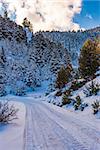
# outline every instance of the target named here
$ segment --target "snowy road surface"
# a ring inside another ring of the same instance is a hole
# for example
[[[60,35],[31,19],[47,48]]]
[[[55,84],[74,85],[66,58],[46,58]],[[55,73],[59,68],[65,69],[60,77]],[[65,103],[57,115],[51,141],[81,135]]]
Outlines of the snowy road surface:
[[[63,110],[63,109],[48,103],[39,101],[34,101],[30,100],[26,105],[27,108],[26,121],[25,133],[24,138],[25,142],[24,146],[24,150],[100,150],[100,133],[98,129],[86,120],[86,122],[85,122],[74,116],[69,112],[67,114],[67,111]]]

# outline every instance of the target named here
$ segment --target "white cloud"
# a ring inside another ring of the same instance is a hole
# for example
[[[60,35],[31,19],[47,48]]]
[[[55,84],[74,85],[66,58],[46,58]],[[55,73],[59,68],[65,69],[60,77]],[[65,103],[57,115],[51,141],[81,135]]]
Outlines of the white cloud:
[[[8,3],[9,4],[8,6],[9,12],[16,10],[16,22],[19,24],[21,24],[24,18],[26,17],[31,21],[33,25],[33,29],[35,32],[41,30],[45,30],[43,31],[50,30],[58,30],[62,31],[69,30],[77,30],[81,27],[79,25],[73,22],[73,18],[75,15],[76,14],[80,13],[81,9],[81,6],[82,0],[0,0],[1,2],[3,1]]]
[[[86,18],[90,19],[91,21],[93,18],[90,14],[86,14]]]

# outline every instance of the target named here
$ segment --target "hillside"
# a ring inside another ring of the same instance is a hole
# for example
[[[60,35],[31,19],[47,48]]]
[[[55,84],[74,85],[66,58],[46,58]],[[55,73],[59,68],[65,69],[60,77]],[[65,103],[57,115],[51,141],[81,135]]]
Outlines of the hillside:
[[[79,65],[78,64],[78,59],[80,52],[80,50],[84,42],[88,39],[92,39],[99,36],[100,34],[100,27],[97,28],[84,31],[72,32],[61,32],[57,31],[59,32],[54,31],[50,32],[43,32],[43,35],[51,40],[56,42],[57,43],[61,43],[64,47],[64,48],[68,49],[68,51],[71,57],[72,64],[75,66]]]
[[[100,35],[99,34],[100,32],[99,27],[93,30],[93,29],[88,31],[68,32],[59,32],[55,31],[49,32],[39,32],[34,34],[30,33],[30,32],[9,19],[10,18],[4,18],[0,16],[0,42],[1,64],[1,72],[3,84],[5,84],[1,87],[4,88],[7,93],[11,93],[15,94],[18,93],[18,95],[23,95],[27,91],[33,90],[35,86],[40,86],[42,81],[47,80],[52,83],[55,79],[57,73],[61,66],[67,66],[67,64],[71,62],[76,68],[78,64],[78,58],[80,51],[81,48],[85,40],[89,38],[93,38]]]
[[[83,94],[83,90],[91,83],[91,81],[87,83],[86,84],[86,85],[73,92],[73,98],[74,98],[78,95],[80,95],[82,99],[82,103],[85,103],[89,105],[82,111],[80,109],[75,111],[73,105],[71,104],[67,104],[62,107],[60,107],[56,106],[60,100],[61,103],[61,97],[56,97],[54,92],[47,96],[44,96],[44,94],[42,90],[43,87],[39,87],[38,90],[23,97],[23,96],[20,97],[11,95],[1,98],[0,99],[4,101],[6,99],[15,102],[13,102],[17,109],[18,108],[19,108],[18,119],[14,125],[14,120],[7,128],[3,127],[1,127],[0,138],[0,148],[6,150],[6,149],[11,150],[18,150],[16,149],[22,150],[24,146],[24,150],[44,150],[44,149],[48,150],[48,149],[52,150],[56,149],[63,150],[71,150],[69,149],[76,150],[99,150],[100,148],[100,112],[99,110],[98,114],[93,115],[93,109],[91,103],[92,105],[96,99],[100,102],[100,93],[97,94],[99,95],[94,95],[87,97]],[[96,82],[100,83],[100,77],[96,77],[98,78],[94,79]],[[25,113],[25,109],[21,103],[18,102],[23,102],[26,108],[26,116]],[[8,138],[10,133],[10,138]],[[49,103],[45,102],[48,101]]]
[[[63,65],[67,65],[70,60],[68,52],[61,44],[53,42],[46,38],[41,34],[34,35],[33,34],[31,43],[27,42],[27,38],[25,30],[21,27],[16,24],[8,19],[3,19],[5,18],[0,17],[0,49],[1,57],[0,55],[1,62],[0,67],[2,68],[1,77],[2,75],[3,84],[2,88],[3,88],[9,93],[17,94],[20,95],[24,95],[26,91],[28,91],[33,90],[35,86],[40,86],[41,82],[42,81],[47,79],[50,80],[55,78],[57,72],[60,68]]]
[[[100,148],[100,86],[99,55],[99,40],[87,40],[88,38],[92,39],[99,35],[100,32],[99,27],[91,30],[74,32],[57,32],[59,31],[31,33],[27,27],[23,28],[7,18],[2,18],[0,15],[0,150],[48,150],[99,150]],[[82,67],[78,69],[78,60],[80,54]],[[81,54],[79,53],[81,48]],[[84,46],[82,46],[84,42]]]

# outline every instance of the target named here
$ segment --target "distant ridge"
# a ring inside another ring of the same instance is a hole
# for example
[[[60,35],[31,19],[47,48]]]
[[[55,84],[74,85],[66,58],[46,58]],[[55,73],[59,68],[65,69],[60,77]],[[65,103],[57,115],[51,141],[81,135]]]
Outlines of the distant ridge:
[[[98,32],[99,34],[100,30],[100,26],[90,29],[89,29],[85,31],[92,32]]]

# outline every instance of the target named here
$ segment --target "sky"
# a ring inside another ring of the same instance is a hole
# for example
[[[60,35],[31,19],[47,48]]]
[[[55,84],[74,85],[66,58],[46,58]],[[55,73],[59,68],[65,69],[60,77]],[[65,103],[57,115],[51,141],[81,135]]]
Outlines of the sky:
[[[24,18],[27,17],[33,25],[33,31],[36,32],[40,30],[45,30],[43,31],[50,30],[48,31],[55,30],[64,31],[68,30],[72,30],[87,29],[95,27],[100,25],[100,0],[0,0],[0,14],[3,14],[2,4],[3,2],[7,4],[8,14],[11,19],[16,21],[17,23],[21,25]]]
[[[83,0],[82,3],[82,9],[80,14],[74,16],[74,22],[78,22],[76,23],[80,24],[81,27],[87,29],[95,27],[100,26],[100,0]]]

